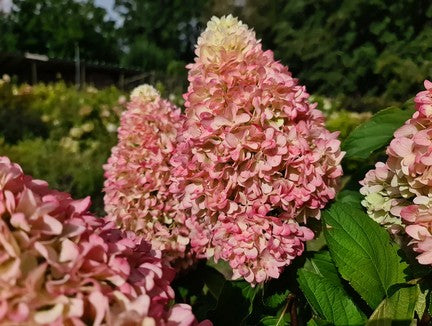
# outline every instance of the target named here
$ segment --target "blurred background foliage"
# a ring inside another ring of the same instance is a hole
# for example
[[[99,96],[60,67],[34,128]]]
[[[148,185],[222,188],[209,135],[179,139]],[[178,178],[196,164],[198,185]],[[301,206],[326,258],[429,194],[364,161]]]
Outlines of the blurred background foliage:
[[[33,86],[25,85],[16,85],[5,78],[0,80],[0,154],[5,155],[22,165],[24,171],[34,176],[48,181],[52,187],[70,192],[76,197],[81,198],[91,194],[95,210],[102,214],[102,194],[103,174],[102,165],[106,162],[111,148],[116,142],[116,131],[119,121],[119,117],[124,108],[126,97],[117,89],[113,87],[102,90],[97,90],[91,87],[79,91],[61,82],[49,85],[39,84]]]
[[[85,60],[139,68],[145,71],[154,71],[177,79],[177,85],[186,85],[186,74],[185,65],[193,60],[195,43],[207,20],[213,15],[222,15],[233,13],[255,29],[265,48],[274,50],[276,58],[288,65],[293,73],[312,93],[334,98],[338,97],[345,109],[360,111],[375,111],[383,107],[402,103],[418,91],[423,80],[432,74],[432,2],[425,0],[344,0],[340,1],[324,0],[112,0],[116,19],[92,0],[13,0],[12,12],[0,14],[0,52],[33,52],[59,58],[74,58],[75,44],[79,44],[81,57]]]
[[[5,52],[28,52],[41,54],[56,58],[73,59],[75,54],[75,45],[79,44],[81,57],[91,60],[112,63],[116,63],[122,53],[118,39],[118,32],[114,21],[106,19],[106,10],[96,6],[93,1],[51,0],[13,0],[12,12],[0,16],[0,51]]]
[[[421,88],[423,79],[431,77],[432,71],[432,2],[425,0],[345,0],[341,1],[323,0],[283,0],[268,1],[250,0],[245,2],[245,8],[238,8],[235,12],[254,28],[266,48],[274,50],[276,58],[281,60],[308,88],[310,92],[332,97],[339,97],[345,109],[359,111],[374,110],[404,102]],[[216,6],[218,14],[235,10],[228,5],[233,1],[226,0],[223,6],[219,0]]]

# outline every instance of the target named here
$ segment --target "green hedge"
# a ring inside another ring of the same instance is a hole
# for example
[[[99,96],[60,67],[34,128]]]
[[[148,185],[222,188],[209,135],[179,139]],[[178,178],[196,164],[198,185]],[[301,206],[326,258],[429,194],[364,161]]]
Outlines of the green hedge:
[[[102,166],[109,156],[111,147],[116,144],[116,131],[126,98],[122,92],[113,87],[102,90],[97,90],[91,87],[79,91],[60,82],[48,85],[40,84],[35,86],[23,85],[19,86],[3,81],[0,86],[0,154],[8,156],[14,161],[20,164],[26,172],[37,178],[46,180],[55,188],[70,192],[77,198],[91,195],[94,203],[93,207],[98,213],[102,213],[102,197],[103,173]]]

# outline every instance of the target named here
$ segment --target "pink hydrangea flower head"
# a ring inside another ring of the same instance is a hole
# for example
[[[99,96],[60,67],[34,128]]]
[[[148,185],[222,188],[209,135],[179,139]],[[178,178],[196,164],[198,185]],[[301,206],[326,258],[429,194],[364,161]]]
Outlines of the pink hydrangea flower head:
[[[192,260],[186,249],[189,243],[189,230],[184,224],[184,220],[177,217],[176,210],[177,202],[169,192],[171,168],[169,161],[176,144],[177,133],[183,121],[183,117],[179,109],[169,102],[161,98],[159,93],[150,85],[142,85],[133,90],[131,94],[131,99],[127,106],[127,110],[123,113],[118,133],[118,145],[112,149],[112,153],[105,167],[105,209],[108,215],[108,219],[115,221],[121,228],[139,233],[157,249],[162,250],[165,258],[177,267],[190,264]]]
[[[375,169],[368,172],[362,183],[361,193],[366,196],[362,203],[367,209],[369,215],[379,223],[389,228],[392,233],[405,232],[412,239],[411,243],[415,251],[421,253],[417,258],[421,264],[432,264],[432,217],[432,121],[431,117],[432,111],[432,82],[424,81],[425,90],[418,93],[414,99],[416,111],[406,123],[394,133],[394,137],[387,149],[388,158],[386,163],[378,162]]]
[[[424,83],[425,91],[422,91],[417,94],[415,100],[416,109],[419,113],[425,117],[430,117],[432,114],[432,82],[425,80]]]
[[[73,200],[69,194],[51,190],[45,182],[33,179],[22,172],[21,168],[5,157],[0,158],[0,323],[8,325],[144,325],[190,325],[197,324],[189,307],[185,305],[176,305],[169,309],[169,303],[175,296],[170,284],[175,272],[161,261],[161,252],[152,250],[150,244],[132,233],[116,229],[113,222],[92,216],[88,211],[90,199]],[[173,311],[184,314],[189,323],[181,323]]]
[[[271,51],[263,51],[253,32],[245,25],[232,16],[212,19],[198,41],[195,62],[189,66],[189,91],[184,95],[187,118],[171,161],[173,168],[173,181],[169,187],[179,200],[179,207],[191,232],[191,247],[198,257],[229,260],[235,276],[243,276],[253,284],[260,283],[271,277],[277,277],[282,269],[303,251],[303,242],[313,237],[312,231],[298,225],[310,218],[319,218],[320,211],[328,201],[334,198],[339,178],[342,173],[340,162],[343,156],[336,133],[330,133],[324,126],[324,116],[308,101],[309,95],[285,67],[274,59]]]

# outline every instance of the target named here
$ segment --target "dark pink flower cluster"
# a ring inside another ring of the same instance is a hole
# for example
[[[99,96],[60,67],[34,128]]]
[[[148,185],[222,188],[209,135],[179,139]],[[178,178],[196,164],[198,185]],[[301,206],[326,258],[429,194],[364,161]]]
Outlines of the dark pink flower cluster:
[[[432,83],[426,80],[424,84],[426,90],[418,93],[415,98],[416,110],[412,118],[394,133],[394,138],[387,149],[388,158],[386,163],[378,162],[374,170],[369,171],[361,183],[363,185],[361,192],[365,197],[362,203],[367,209],[371,217],[388,228],[394,233],[402,230],[412,238],[411,243],[415,251],[421,254],[416,257],[421,264],[432,265]]]
[[[189,240],[189,230],[184,224],[184,219],[179,219],[176,213],[177,202],[169,192],[171,169],[169,161],[176,144],[177,132],[180,128],[184,118],[181,114],[179,109],[169,102],[162,99],[157,91],[152,86],[142,85],[133,91],[126,110],[122,115],[120,127],[118,131],[118,145],[112,149],[112,153],[105,167],[105,208],[109,219],[114,221],[122,228],[136,232],[141,235],[157,249],[162,250],[165,258],[177,267],[190,264],[192,259],[186,250]]]
[[[252,284],[263,282],[270,277],[277,278],[282,268],[303,252],[304,242],[313,238],[313,231],[299,224],[311,217],[319,218],[320,211],[328,201],[334,198],[339,177],[342,173],[340,162],[343,156],[336,133],[331,133],[324,127],[324,117],[308,100],[309,96],[304,87],[298,84],[286,67],[274,60],[272,51],[263,51],[253,32],[234,17],[212,18],[198,41],[196,62],[188,66],[190,87],[185,97],[186,114],[187,118],[170,165],[174,166],[171,187],[179,202],[179,214],[190,229],[191,249],[198,257],[228,260],[236,277],[243,277]]]
[[[114,227],[114,223],[92,216],[87,210],[90,203],[89,198],[78,201],[72,199],[69,194],[51,190],[46,183],[24,175],[20,167],[5,157],[0,157],[0,321],[2,325],[190,325],[196,322],[189,306],[179,304],[169,309],[168,305],[175,296],[170,284],[175,272],[162,262],[159,251],[152,250],[149,244],[131,232],[120,231]]]

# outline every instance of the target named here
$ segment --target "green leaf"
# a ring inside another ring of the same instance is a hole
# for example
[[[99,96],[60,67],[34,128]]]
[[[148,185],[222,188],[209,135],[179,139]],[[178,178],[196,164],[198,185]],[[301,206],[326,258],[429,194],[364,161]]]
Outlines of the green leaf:
[[[290,316],[288,313],[284,312],[282,316],[280,313],[276,316],[267,316],[261,319],[260,321],[260,325],[267,326],[286,326],[290,325]]]
[[[290,325],[291,319],[290,313],[288,311],[289,305],[287,301],[284,306],[280,308],[276,315],[274,316],[267,316],[261,319],[260,321],[260,325],[269,326],[286,326]]]
[[[323,232],[316,232],[316,234],[315,238],[306,242],[306,250],[309,252],[318,251],[322,249],[326,244],[326,241]]]
[[[314,318],[312,319],[307,322],[307,326],[327,326],[332,324],[326,321],[321,320],[321,319]]]
[[[258,293],[258,292],[262,290],[262,285],[258,285],[254,287],[251,286],[248,282],[244,281],[234,281],[236,282],[232,282],[232,285],[237,288],[240,288],[243,296],[249,303],[248,314],[251,314],[253,309],[253,305],[255,298]]]
[[[362,208],[361,201],[363,198],[359,191],[348,190],[344,190],[340,192],[339,192],[336,198],[336,202],[342,203],[351,204],[361,209]]]
[[[226,281],[223,275],[214,269],[210,268],[207,268],[203,270],[203,277],[205,284],[214,298],[217,300],[219,300],[223,288]]]
[[[427,305],[427,298],[429,291],[430,290],[424,290],[426,291],[421,291],[418,296],[415,307],[415,311],[420,318],[422,317],[426,309]]]
[[[280,293],[276,293],[264,299],[264,305],[270,308],[276,308],[278,307],[286,301],[290,292],[289,290],[285,290],[284,292]]]
[[[354,205],[341,203],[336,203],[324,212],[324,232],[331,255],[340,273],[362,297],[371,308],[375,309],[389,293],[389,289],[393,284],[404,283],[404,275],[403,270],[408,266],[400,258],[397,253],[398,248],[396,244],[391,241],[388,232]]]
[[[202,320],[208,318],[209,314],[216,308],[220,295],[222,289],[226,281],[222,275],[214,269],[207,266],[202,262],[200,262],[195,270],[192,270],[187,273],[179,275],[174,281],[172,285],[176,292],[176,296],[179,300],[179,302],[187,302],[193,306],[194,313],[198,320]]]
[[[404,324],[409,325],[413,319],[417,300],[421,291],[418,286],[410,286],[412,287],[401,288],[388,298],[385,298],[371,316],[367,324],[369,326],[387,325],[391,326],[393,321],[405,322]]]
[[[365,316],[355,304],[344,289],[336,268],[328,252],[322,252],[314,254],[313,258],[308,260],[303,268],[298,271],[298,279],[300,287],[309,303],[320,317],[335,325],[360,325],[364,324]]]
[[[252,287],[247,281],[225,281],[215,309],[209,317],[216,325],[240,325],[245,322],[248,316],[252,313],[254,301],[256,296],[262,289],[260,286]]]
[[[395,131],[404,124],[404,122],[410,118],[414,111],[412,110],[403,110],[393,107],[381,111],[376,114],[368,121],[362,124],[355,129],[353,131],[343,143],[342,146],[343,150],[346,151],[346,158],[352,158],[365,159],[369,157],[372,152],[387,145],[392,138]]]
[[[232,278],[233,272],[231,267],[230,267],[229,263],[223,260],[220,260],[216,263],[213,259],[209,259],[206,264],[216,270],[220,273],[226,278],[224,279],[231,280]]]

